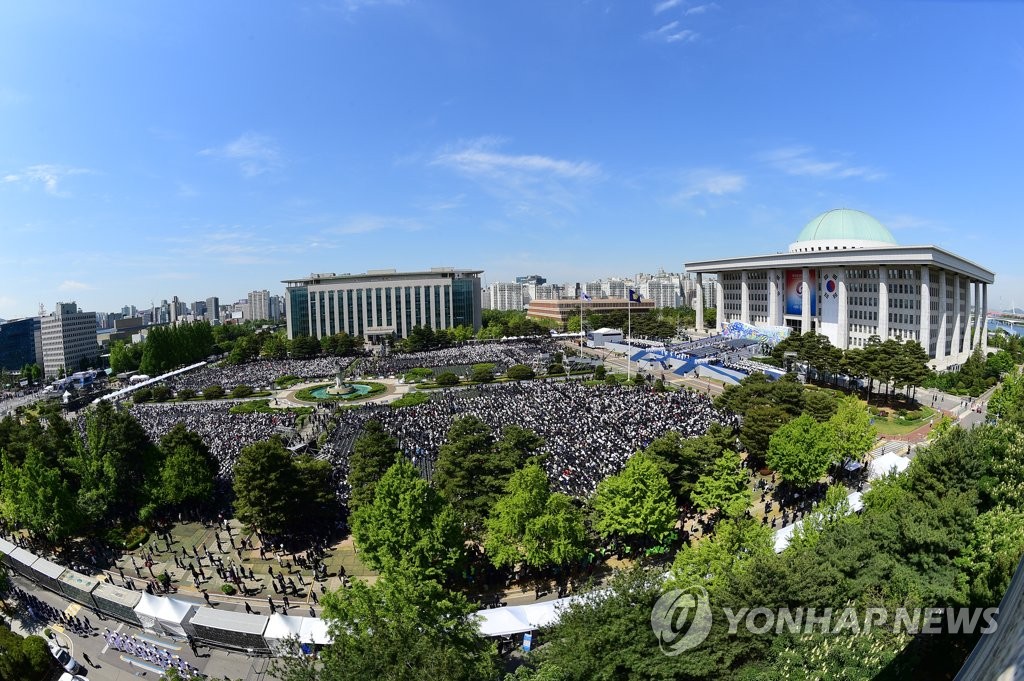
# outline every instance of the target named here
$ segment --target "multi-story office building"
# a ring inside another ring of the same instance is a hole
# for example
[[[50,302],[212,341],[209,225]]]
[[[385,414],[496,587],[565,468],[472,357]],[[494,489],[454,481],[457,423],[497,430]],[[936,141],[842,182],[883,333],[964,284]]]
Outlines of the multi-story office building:
[[[531,318],[553,320],[563,324],[567,322],[570,317],[580,314],[581,301],[574,299],[549,300],[531,301],[528,306],[527,316]],[[646,312],[654,309],[654,304],[647,300],[631,303],[626,299],[621,299],[601,299],[581,303],[587,313],[605,314],[612,312],[628,312],[637,313]]]
[[[269,320],[277,322],[283,320],[285,307],[283,295],[272,295],[269,300]]]
[[[934,370],[954,369],[964,362],[976,346],[987,347],[987,286],[995,281],[993,272],[937,246],[899,246],[891,233],[874,218],[857,210],[829,210],[810,221],[785,253],[739,257],[688,263],[686,269],[698,275],[698,292],[703,292],[703,275],[717,274],[714,290],[719,325],[735,322],[764,327],[787,327],[798,333],[815,331],[828,337],[832,344],[840,348],[863,347],[871,336],[916,341],[928,352]],[[696,308],[702,309],[706,295],[699,295]],[[698,330],[703,326],[702,314],[697,315]]]
[[[526,284],[526,292],[527,302],[538,300],[556,300],[563,296],[564,289],[561,285],[553,284]]]
[[[604,291],[603,285],[601,281],[597,281],[593,282],[586,282],[584,286],[584,290],[591,299],[599,299],[607,297]]]
[[[514,283],[521,284],[527,284],[542,285],[547,283],[547,279],[539,275],[531,275],[517,276]]]
[[[38,364],[43,367],[41,327],[41,321],[39,317],[31,317],[6,321],[0,324],[0,368],[13,372],[19,371],[27,364]]]
[[[58,302],[53,313],[41,318],[41,325],[43,368],[46,377],[57,376],[62,368],[69,374],[79,370],[82,364],[94,361],[98,355],[97,330],[95,313],[79,311],[75,302],[67,303]]]
[[[258,291],[251,291],[248,295],[248,314],[247,319],[256,320],[270,320],[270,294],[268,290],[260,290]]]
[[[197,300],[192,303],[191,310],[191,315],[195,318],[202,318],[205,316],[207,308],[206,302],[203,300]]]
[[[215,324],[220,322],[220,309],[219,298],[215,296],[206,299],[206,317],[208,321]]]
[[[512,310],[519,311],[523,310],[525,306],[524,293],[525,285],[517,283],[493,283],[488,287],[489,297],[489,304],[488,309],[504,311]]]
[[[466,325],[477,331],[480,327],[481,271],[446,268],[433,268],[427,271],[401,273],[394,270],[371,270],[363,274],[311,274],[308,278],[283,281],[286,285],[287,330],[289,339],[299,335],[309,335],[320,338],[342,332],[363,337],[372,344],[395,337],[406,338],[415,326],[431,327],[436,330]]]

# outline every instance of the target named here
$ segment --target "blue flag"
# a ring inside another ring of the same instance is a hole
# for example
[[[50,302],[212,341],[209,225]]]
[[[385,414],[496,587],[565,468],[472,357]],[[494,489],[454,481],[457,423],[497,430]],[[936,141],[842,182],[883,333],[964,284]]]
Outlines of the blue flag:
[[[590,295],[585,291],[581,291],[580,295],[580,299],[584,301],[591,301],[592,299]]]
[[[641,300],[642,296],[633,289],[629,289],[628,295],[629,297],[629,301],[638,303],[642,301]]]

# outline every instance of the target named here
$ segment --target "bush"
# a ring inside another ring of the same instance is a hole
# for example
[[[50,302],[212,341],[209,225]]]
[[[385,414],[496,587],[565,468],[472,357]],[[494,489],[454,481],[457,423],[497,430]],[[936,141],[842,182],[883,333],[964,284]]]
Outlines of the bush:
[[[606,384],[610,386],[614,386],[619,384],[620,380],[618,375],[614,374],[607,374],[604,380]]]
[[[237,592],[236,588],[231,584],[227,583],[223,583],[221,587],[221,591],[225,594],[230,596],[236,594]]]
[[[243,398],[248,397],[252,395],[254,391],[252,387],[245,385],[239,385],[232,390],[230,394],[231,398]]]
[[[470,377],[470,381],[483,383],[493,381],[496,367],[493,363],[481,363],[473,366]]]
[[[431,399],[429,394],[420,392],[413,393],[409,393],[398,399],[390,403],[389,406],[393,408],[401,408],[419,405],[427,402]]]
[[[404,374],[404,380],[408,383],[416,383],[433,378],[434,374],[432,370],[428,368],[415,368],[408,371]]]
[[[598,365],[594,371],[594,380],[605,380],[607,371],[604,365]]]
[[[133,403],[138,404],[143,403],[152,400],[152,390],[149,388],[143,388],[134,392],[133,397]]]
[[[667,389],[663,380],[659,378],[655,380],[654,387],[654,391],[660,393],[666,392]]]
[[[207,400],[211,400],[223,398],[225,394],[224,388],[219,385],[212,385],[205,388],[202,392],[203,398]]]
[[[171,398],[172,392],[170,388],[163,384],[158,384],[152,387],[152,400],[159,402],[164,402]]]
[[[178,399],[183,400],[190,400],[196,398],[196,391],[189,389],[185,388],[177,392]]]
[[[460,381],[459,377],[454,373],[449,371],[441,374],[437,377],[435,381],[437,385],[447,387],[457,385]]]
[[[557,363],[553,363],[547,367],[547,374],[554,376],[562,376],[566,373],[564,365]]]
[[[510,379],[515,380],[527,380],[535,377],[535,371],[529,366],[524,364],[512,365],[506,372],[506,376]]]

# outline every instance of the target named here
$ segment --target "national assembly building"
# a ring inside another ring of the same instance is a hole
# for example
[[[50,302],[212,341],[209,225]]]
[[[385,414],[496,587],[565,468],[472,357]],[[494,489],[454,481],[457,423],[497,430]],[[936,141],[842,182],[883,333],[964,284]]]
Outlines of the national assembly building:
[[[802,333],[813,331],[827,336],[832,344],[842,349],[863,347],[874,334],[882,340],[917,341],[929,352],[931,368],[941,371],[959,368],[978,344],[987,349],[987,287],[994,282],[994,273],[938,246],[900,246],[886,227],[864,212],[836,208],[811,219],[785,253],[745,256],[686,263],[687,272],[697,273],[697,308],[704,309],[703,275],[714,275],[715,306],[720,331],[733,324]],[[703,315],[697,314],[698,331],[703,331]]]
[[[437,330],[468,326],[477,332],[481,323],[481,271],[446,268],[433,268],[427,271],[401,272],[394,270],[371,270],[363,274],[311,274],[307,279],[285,280],[287,333],[289,340],[301,335],[321,338],[343,332],[363,338],[374,345],[395,338],[406,338],[415,326],[428,327]]]

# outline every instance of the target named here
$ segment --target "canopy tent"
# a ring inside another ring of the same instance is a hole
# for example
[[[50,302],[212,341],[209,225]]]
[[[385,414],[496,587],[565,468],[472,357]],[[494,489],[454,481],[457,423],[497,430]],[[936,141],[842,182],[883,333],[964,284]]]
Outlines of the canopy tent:
[[[868,481],[873,480],[886,475],[902,473],[910,464],[910,460],[892,452],[888,452],[871,461],[868,465]]]
[[[853,492],[846,497],[852,512],[859,512],[864,508],[863,499],[863,494],[860,492]]]
[[[317,645],[325,645],[331,642],[331,639],[326,621],[319,618],[304,618],[302,620],[302,633],[299,639],[303,642],[311,642]]]
[[[779,554],[788,547],[792,540],[798,528],[802,527],[804,521],[801,520],[776,530],[773,535],[774,551]],[[849,506],[849,513],[855,513],[859,512],[864,508],[862,492],[852,492],[847,497],[847,502]]]
[[[263,633],[263,637],[270,650],[276,654],[283,654],[288,652],[283,642],[287,639],[292,638],[302,641],[302,617],[275,614],[269,616],[269,620]]]
[[[142,624],[143,628],[154,633],[183,638],[192,632],[185,630],[185,625],[197,608],[195,604],[169,597],[154,596],[142,591],[138,604],[133,608]]]
[[[478,627],[481,634],[486,637],[494,637],[507,636],[528,631],[532,629],[523,610],[526,606],[510,606],[481,610],[476,613],[479,618]]]

